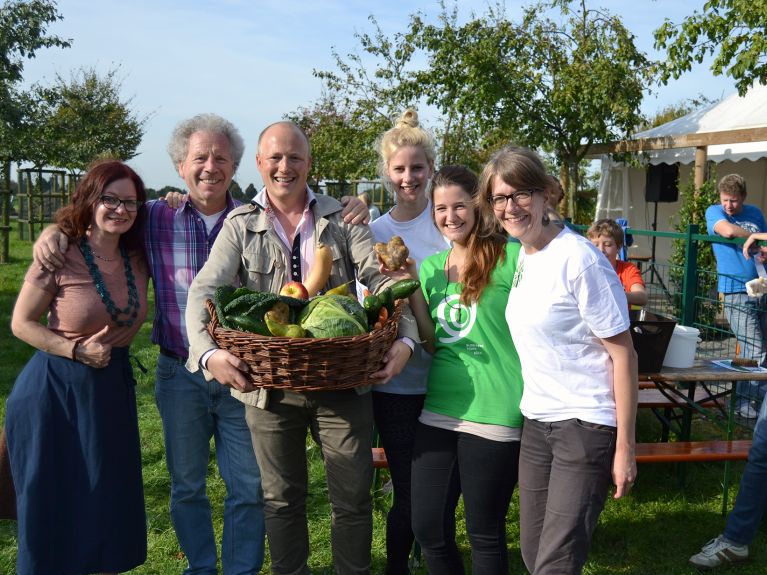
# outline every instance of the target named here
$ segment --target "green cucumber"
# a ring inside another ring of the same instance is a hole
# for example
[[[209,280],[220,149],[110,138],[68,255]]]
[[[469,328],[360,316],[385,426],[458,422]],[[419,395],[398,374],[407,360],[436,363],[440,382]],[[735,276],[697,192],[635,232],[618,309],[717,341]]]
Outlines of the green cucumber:
[[[390,286],[392,292],[395,300],[400,299],[404,299],[408,297],[418,289],[420,288],[420,283],[418,280],[408,279],[404,279],[396,282]]]

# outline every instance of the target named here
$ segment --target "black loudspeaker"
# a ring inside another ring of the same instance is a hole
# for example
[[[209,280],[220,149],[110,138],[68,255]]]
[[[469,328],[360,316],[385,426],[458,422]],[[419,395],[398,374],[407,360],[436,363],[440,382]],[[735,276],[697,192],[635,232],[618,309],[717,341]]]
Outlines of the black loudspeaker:
[[[676,202],[678,199],[678,188],[677,184],[679,169],[678,164],[649,165],[646,174],[645,200],[648,202]]]

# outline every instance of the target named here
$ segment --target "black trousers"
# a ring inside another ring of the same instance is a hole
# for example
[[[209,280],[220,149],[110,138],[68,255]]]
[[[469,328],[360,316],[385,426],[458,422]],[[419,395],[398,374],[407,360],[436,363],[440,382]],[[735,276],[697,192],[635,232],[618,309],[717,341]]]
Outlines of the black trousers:
[[[409,573],[408,558],[414,539],[411,523],[411,461],[417,421],[423,407],[425,395],[410,395],[373,392],[373,400],[374,420],[386,454],[393,487],[393,504],[387,515],[386,537],[387,559],[387,575],[401,575]]]
[[[445,430],[418,423],[413,456],[412,482],[413,486],[413,529],[422,549],[430,573],[442,575],[464,574],[463,561],[455,540],[455,512],[459,496],[463,494],[467,533],[472,549],[472,575],[507,575],[508,569],[505,522],[510,500],[517,481],[520,441],[505,442],[493,441],[466,433]]]

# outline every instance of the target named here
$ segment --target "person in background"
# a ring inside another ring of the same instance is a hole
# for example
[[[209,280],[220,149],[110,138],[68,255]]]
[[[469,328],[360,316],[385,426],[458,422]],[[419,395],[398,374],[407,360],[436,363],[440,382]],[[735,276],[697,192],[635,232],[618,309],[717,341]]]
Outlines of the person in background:
[[[744,469],[734,507],[728,515],[723,533],[711,540],[702,547],[701,551],[690,558],[689,563],[698,569],[707,570],[746,560],[750,554],[748,548],[755,536],[767,509],[767,402],[762,402],[758,418],[755,425],[747,462]],[[743,246],[743,254],[746,259],[750,259],[752,246],[757,240],[767,240],[767,233],[758,233],[750,236]],[[762,247],[758,260],[763,261],[767,256],[766,249]]]
[[[605,255],[618,276],[625,292],[627,301],[631,309],[638,309],[646,304],[648,299],[646,288],[639,269],[631,263],[619,260],[618,256],[623,246],[624,232],[620,225],[612,219],[601,219],[594,222],[587,231],[587,238]]]
[[[556,223],[559,222],[564,222],[564,218],[560,215],[559,208],[565,196],[564,190],[558,178],[552,175],[546,175],[546,189],[548,196],[548,200],[547,205],[550,210],[549,215],[550,219]]]
[[[401,236],[417,268],[425,258],[449,247],[449,242],[432,221],[432,204],[428,195],[436,154],[434,139],[419,125],[418,114],[413,110],[406,110],[397,120],[394,126],[382,135],[377,142],[379,157],[379,172],[385,187],[396,199],[396,205],[370,225],[376,241],[387,243],[394,235]],[[375,387],[372,395],[375,423],[386,455],[393,488],[393,503],[387,515],[386,539],[387,551],[387,575],[409,574],[408,557],[414,538],[411,525],[411,460],[417,422],[423,406],[431,357],[420,344],[416,344],[412,356],[402,372],[385,385]]]
[[[357,275],[375,291],[393,282],[379,272],[372,233],[366,225],[351,225],[343,221],[341,204],[330,196],[316,195],[306,185],[311,166],[310,144],[304,132],[294,123],[282,120],[267,127],[258,138],[257,165],[265,186],[252,203],[230,212],[208,259],[191,286],[186,314],[190,348],[187,368],[233,388],[232,395],[242,403],[263,478],[266,523],[273,574],[308,575],[309,538],[307,520],[308,486],[306,444],[308,430],[322,450],[332,511],[331,535],[334,569],[340,575],[362,574],[370,572],[372,535],[371,462],[373,419],[369,387],[339,390],[296,392],[286,389],[253,388],[247,363],[217,346],[206,330],[210,318],[204,303],[219,286],[237,283],[258,291],[278,293],[288,281],[304,281],[315,263],[315,246],[321,242],[334,253],[327,289],[353,281]],[[401,370],[412,353],[412,341],[419,336],[411,314],[403,312],[399,326],[400,337],[385,354],[383,367],[370,377],[384,384]]]
[[[56,213],[56,223],[69,240],[61,269],[51,272],[34,263],[29,267],[15,306],[10,327],[15,336],[38,349],[17,378],[6,404],[6,427],[11,466],[17,494],[18,532],[17,574],[26,575],[45,573],[117,573],[135,568],[146,561],[147,537],[135,388],[128,348],[147,314],[148,269],[144,258],[143,231],[147,215],[145,187],[137,174],[128,166],[115,160],[93,164],[78,184],[71,202]],[[39,321],[47,311],[47,326]]]
[[[369,212],[370,218],[370,222],[372,222],[381,216],[380,210],[372,201],[368,192],[361,192],[357,197],[364,203],[367,208]]]
[[[414,442],[412,475],[413,527],[431,574],[463,575],[463,561],[455,540],[456,524],[455,512],[459,497],[463,494],[467,533],[471,546],[472,573],[506,575],[509,569],[506,542],[506,516],[517,478],[522,419],[519,406],[523,385],[519,360],[504,315],[521,245],[508,241],[494,217],[480,218],[476,175],[464,166],[443,166],[434,176],[431,196],[432,214],[437,228],[453,243],[451,248],[424,259],[418,272],[412,258],[403,277],[420,278],[422,289],[409,298],[425,347],[433,353],[424,408],[420,415]]]
[[[712,246],[717,263],[718,291],[722,293],[724,310],[730,326],[738,341],[741,357],[758,360],[759,365],[767,365],[765,350],[765,335],[767,331],[767,296],[749,297],[745,283],[758,277],[754,261],[745,258],[739,245],[714,242]],[[745,203],[747,192],[745,179],[736,173],[723,176],[718,185],[720,203],[708,207],[706,211],[706,223],[708,234],[730,239],[735,238],[748,238],[752,233],[767,232],[767,223],[759,207]],[[767,389],[767,382],[744,381],[738,383],[737,390],[738,399],[737,412],[743,418],[754,419],[759,414],[756,405]]]
[[[485,217],[493,213],[507,233],[521,242],[522,248],[509,296],[506,319],[521,362],[524,385],[521,407],[524,418],[519,467],[520,539],[523,560],[531,574],[580,573],[586,560],[594,531],[612,480],[616,487],[614,499],[627,495],[636,477],[635,448],[635,424],[638,383],[636,354],[633,347],[625,292],[609,263],[587,239],[565,227],[552,223],[548,214],[545,166],[531,149],[509,146],[494,154],[484,168],[480,181],[481,206]]]

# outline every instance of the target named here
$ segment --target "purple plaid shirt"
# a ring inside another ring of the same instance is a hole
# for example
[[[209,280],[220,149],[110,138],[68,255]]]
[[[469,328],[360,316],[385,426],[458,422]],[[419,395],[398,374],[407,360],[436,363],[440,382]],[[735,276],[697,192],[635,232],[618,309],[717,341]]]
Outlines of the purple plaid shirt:
[[[163,201],[151,201],[147,203],[148,215],[146,230],[146,251],[154,286],[155,314],[151,339],[162,347],[183,358],[188,358],[188,341],[185,322],[185,312],[189,288],[194,278],[207,260],[211,247],[217,236],[228,213],[240,204],[227,191],[227,207],[211,231],[207,234],[205,224],[191,202],[187,201],[178,209],[172,209]]]

